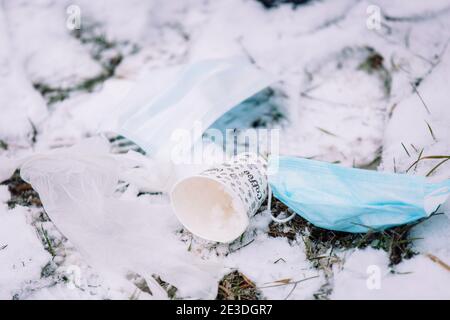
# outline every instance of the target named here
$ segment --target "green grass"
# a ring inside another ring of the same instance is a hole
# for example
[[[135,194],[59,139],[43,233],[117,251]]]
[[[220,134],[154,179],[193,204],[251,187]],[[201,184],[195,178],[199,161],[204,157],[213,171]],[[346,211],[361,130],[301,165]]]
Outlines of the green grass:
[[[45,247],[45,248],[54,258],[56,255],[54,248],[46,230],[44,228],[42,224],[41,223],[41,228],[37,230],[39,230],[44,242],[46,246]]]

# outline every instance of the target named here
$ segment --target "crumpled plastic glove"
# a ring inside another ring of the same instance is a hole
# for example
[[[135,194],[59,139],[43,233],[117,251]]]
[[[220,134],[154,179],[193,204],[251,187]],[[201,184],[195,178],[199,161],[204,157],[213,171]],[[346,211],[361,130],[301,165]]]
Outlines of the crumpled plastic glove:
[[[139,274],[145,278],[152,292],[162,292],[152,277],[155,273],[162,279],[178,288],[180,296],[196,298],[213,298],[217,292],[217,284],[220,278],[221,268],[218,264],[208,263],[188,251],[186,247],[174,234],[179,226],[169,205],[154,204],[142,199],[122,200],[115,192],[122,171],[127,165],[121,159],[110,154],[108,142],[100,137],[95,137],[83,141],[73,147],[53,150],[47,153],[32,156],[25,160],[21,168],[21,176],[38,192],[46,212],[60,231],[88,258],[88,262],[97,268],[120,273],[124,275],[131,271]]]

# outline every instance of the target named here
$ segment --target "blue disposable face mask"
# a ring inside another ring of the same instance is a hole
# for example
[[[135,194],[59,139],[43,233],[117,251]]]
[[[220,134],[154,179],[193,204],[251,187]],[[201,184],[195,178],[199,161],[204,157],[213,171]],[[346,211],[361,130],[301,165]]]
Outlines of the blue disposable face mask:
[[[285,204],[298,214],[316,226],[327,229],[356,233],[382,230],[387,228],[412,222],[427,217],[437,210],[438,206],[446,201],[450,193],[450,180],[437,183],[430,183],[424,177],[401,174],[394,174],[344,167],[328,163],[292,157],[270,157],[269,162],[269,184],[275,197]]]

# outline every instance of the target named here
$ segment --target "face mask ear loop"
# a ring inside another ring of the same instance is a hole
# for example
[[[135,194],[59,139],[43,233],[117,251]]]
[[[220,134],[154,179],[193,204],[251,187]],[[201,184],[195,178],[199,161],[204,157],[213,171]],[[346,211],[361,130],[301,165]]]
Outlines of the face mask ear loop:
[[[294,212],[293,214],[286,218],[282,219],[277,218],[272,215],[271,207],[272,197],[272,192],[269,182],[268,184],[268,194],[267,207],[267,211],[273,221],[277,223],[286,223],[293,219],[295,217],[296,213]]]

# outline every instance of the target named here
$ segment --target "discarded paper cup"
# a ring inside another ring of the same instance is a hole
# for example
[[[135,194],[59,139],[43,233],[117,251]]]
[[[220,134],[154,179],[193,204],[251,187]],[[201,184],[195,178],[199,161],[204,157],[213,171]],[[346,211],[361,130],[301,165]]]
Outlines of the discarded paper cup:
[[[244,153],[236,156],[229,161],[217,167],[209,169],[197,175],[184,178],[173,187],[171,194],[172,205],[175,213],[182,224],[195,235],[208,240],[227,243],[236,239],[245,231],[249,223],[249,219],[259,208],[267,196],[267,178],[265,172],[268,166],[264,159],[254,154]]]

